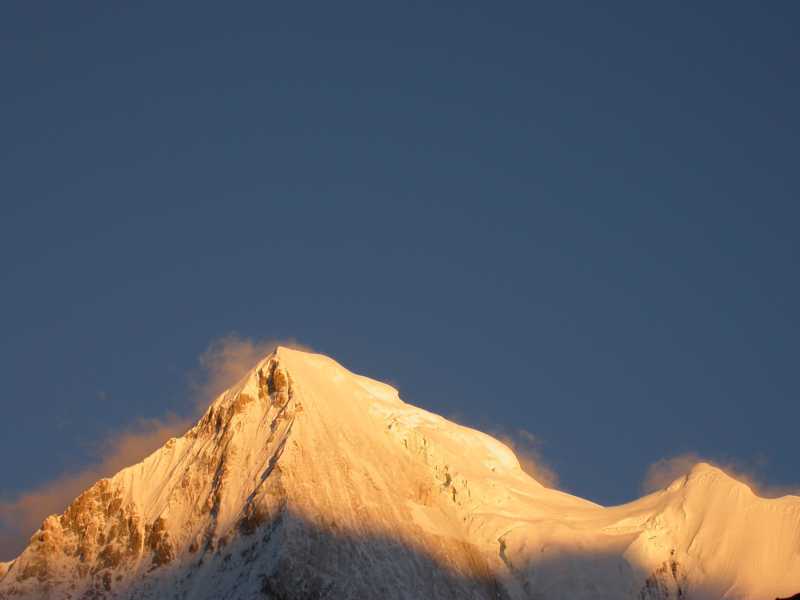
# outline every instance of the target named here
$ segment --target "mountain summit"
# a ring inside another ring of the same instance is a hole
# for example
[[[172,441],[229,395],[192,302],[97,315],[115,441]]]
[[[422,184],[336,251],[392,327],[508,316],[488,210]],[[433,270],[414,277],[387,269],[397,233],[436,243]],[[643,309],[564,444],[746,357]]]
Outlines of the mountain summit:
[[[512,451],[491,437],[402,402],[394,388],[346,370],[330,358],[281,347],[258,363],[239,383],[219,396],[185,436],[171,439],[145,460],[91,486],[60,515],[48,517],[15,562],[0,565],[0,599],[108,600],[383,599],[634,599],[643,600],[735,598],[765,600],[800,592],[800,497],[765,500],[718,469],[702,463],[661,491],[622,506],[608,508],[543,486],[523,472]]]

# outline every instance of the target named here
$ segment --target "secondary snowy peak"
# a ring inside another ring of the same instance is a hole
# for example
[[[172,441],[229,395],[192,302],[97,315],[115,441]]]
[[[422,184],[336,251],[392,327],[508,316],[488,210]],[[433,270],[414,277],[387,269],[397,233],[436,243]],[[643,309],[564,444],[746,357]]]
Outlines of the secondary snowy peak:
[[[607,508],[543,486],[525,474],[511,450],[493,438],[403,402],[393,387],[350,372],[326,356],[279,347],[212,403],[195,426],[142,461],[89,488],[60,515],[48,517],[17,561],[0,567],[0,599],[134,599],[367,598],[578,598],[651,599],[771,598],[800,592],[800,498],[765,500],[715,467],[700,465],[664,490],[623,506]]]
[[[772,597],[791,594],[800,590],[800,498],[794,496],[772,499],[758,497],[749,486],[731,477],[722,470],[706,463],[700,463],[692,468],[689,474],[673,483],[661,494],[662,502],[658,515],[665,519],[667,527],[661,526],[661,533],[684,558],[687,575],[707,588],[727,597]]]
[[[676,487],[685,487],[696,490],[704,490],[712,487],[717,488],[733,489],[736,488],[742,492],[747,491],[753,493],[751,489],[744,483],[730,476],[723,470],[707,462],[697,462],[685,476],[679,478],[667,488],[672,489]]]
[[[758,498],[762,500],[767,499],[759,497],[756,490],[752,489],[748,483],[738,480],[717,466],[704,462],[699,462],[693,466],[687,474],[673,482],[667,489],[670,490],[684,488],[699,496],[703,496],[712,490],[718,493],[723,492],[741,495],[746,498]],[[787,494],[782,497],[770,498],[771,501],[794,503],[800,499],[797,495]]]

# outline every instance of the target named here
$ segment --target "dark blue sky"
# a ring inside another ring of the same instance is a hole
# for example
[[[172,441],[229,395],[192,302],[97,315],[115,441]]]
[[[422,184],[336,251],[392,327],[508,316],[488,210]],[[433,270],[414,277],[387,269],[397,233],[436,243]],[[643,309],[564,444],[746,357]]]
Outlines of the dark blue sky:
[[[2,497],[9,498],[91,460],[93,442],[141,417],[189,410],[189,378],[208,343],[232,331],[254,338],[296,338],[361,373],[397,383],[405,400],[484,429],[532,431],[567,490],[608,504],[632,499],[649,463],[685,451],[758,465],[761,478],[778,485],[798,482],[798,371],[798,220],[800,107],[800,9],[796,3],[653,3],[453,4],[243,3],[235,7],[200,3],[14,3],[0,7],[0,332]]]

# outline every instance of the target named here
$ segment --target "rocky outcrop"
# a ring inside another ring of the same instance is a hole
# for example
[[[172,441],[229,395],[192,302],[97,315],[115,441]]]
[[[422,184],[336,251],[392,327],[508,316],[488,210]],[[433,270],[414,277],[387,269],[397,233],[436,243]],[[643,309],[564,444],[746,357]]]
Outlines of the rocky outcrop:
[[[669,560],[663,563],[648,576],[639,594],[640,600],[682,600],[688,597],[688,587],[687,578],[680,563],[675,558],[675,550],[673,549]]]
[[[76,581],[84,581],[84,587],[110,589],[112,581],[122,579],[122,573],[140,558],[143,548],[143,532],[141,520],[133,505],[124,503],[120,491],[113,488],[109,480],[101,480],[78,497],[60,517],[49,516],[32,538],[29,546],[13,565],[0,587],[0,598],[27,594],[32,590],[48,591]]]

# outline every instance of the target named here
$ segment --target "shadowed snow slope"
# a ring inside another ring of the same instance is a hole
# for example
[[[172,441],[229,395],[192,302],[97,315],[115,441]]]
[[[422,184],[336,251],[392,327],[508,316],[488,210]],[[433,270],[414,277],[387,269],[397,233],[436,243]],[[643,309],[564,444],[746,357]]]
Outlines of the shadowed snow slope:
[[[280,348],[256,365],[241,382],[217,398],[197,424],[182,437],[173,439],[143,461],[95,484],[75,500],[62,515],[47,517],[22,554],[10,565],[0,565],[0,599],[177,599],[208,600],[349,598],[622,599],[774,598],[800,592],[800,497],[766,500],[714,467],[702,464],[664,490],[623,506],[608,508],[544,487],[523,472],[514,454],[497,440],[402,402],[392,387],[352,373],[325,356]]]

